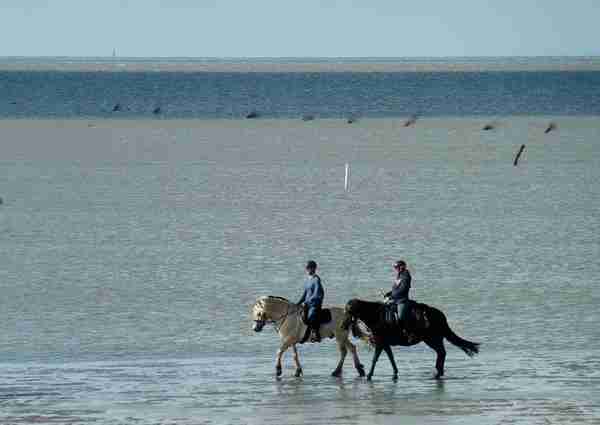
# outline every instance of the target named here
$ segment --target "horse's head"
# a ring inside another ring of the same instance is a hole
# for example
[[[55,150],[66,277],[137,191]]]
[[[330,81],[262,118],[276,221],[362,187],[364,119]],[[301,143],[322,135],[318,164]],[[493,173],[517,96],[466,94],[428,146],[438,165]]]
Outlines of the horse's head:
[[[254,323],[252,329],[256,332],[260,332],[263,328],[267,320],[267,318],[264,307],[264,302],[263,298],[259,298],[253,306],[251,312],[251,316]]]
[[[343,330],[348,330],[352,324],[354,324],[357,320],[360,308],[360,301],[357,299],[352,299],[348,301],[345,307],[345,316],[343,321],[341,325]]]
[[[251,312],[251,316],[254,323],[252,329],[256,332],[261,332],[266,322],[275,322],[287,313],[289,304],[289,302],[282,297],[264,296],[258,299],[253,306]]]
[[[366,343],[372,346],[373,344],[373,334],[372,332],[363,320],[364,310],[368,303],[366,303],[358,299],[352,299],[345,305],[345,316],[341,325],[342,329],[347,330],[351,329],[353,336],[362,340]]]

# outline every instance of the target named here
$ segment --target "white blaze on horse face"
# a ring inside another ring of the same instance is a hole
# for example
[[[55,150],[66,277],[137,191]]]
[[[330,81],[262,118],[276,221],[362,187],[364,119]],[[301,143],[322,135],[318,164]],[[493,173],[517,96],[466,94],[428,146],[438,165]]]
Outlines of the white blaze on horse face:
[[[265,320],[264,303],[261,299],[254,304],[254,305],[252,309],[251,316],[253,321],[261,320]]]
[[[265,305],[264,300],[260,299],[262,300],[257,301],[253,307],[251,315],[254,322],[252,329],[256,332],[260,332],[263,328],[267,319],[266,314],[264,310]]]

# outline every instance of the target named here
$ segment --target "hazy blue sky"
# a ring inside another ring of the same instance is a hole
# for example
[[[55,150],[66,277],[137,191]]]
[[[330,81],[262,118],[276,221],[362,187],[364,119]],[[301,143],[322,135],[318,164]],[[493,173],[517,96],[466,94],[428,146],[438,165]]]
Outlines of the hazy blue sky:
[[[78,56],[109,55],[115,47],[119,56],[216,56],[220,57],[293,56],[474,56],[537,55],[600,55],[600,0],[358,0],[354,1],[316,0],[53,0],[0,0],[0,56],[27,55],[69,55]]]

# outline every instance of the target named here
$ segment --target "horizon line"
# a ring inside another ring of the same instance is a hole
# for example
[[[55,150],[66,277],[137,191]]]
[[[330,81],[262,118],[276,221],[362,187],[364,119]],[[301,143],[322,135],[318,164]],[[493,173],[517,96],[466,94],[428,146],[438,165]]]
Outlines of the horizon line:
[[[204,60],[208,59],[213,60],[251,60],[293,59],[347,59],[351,60],[372,59],[397,60],[398,59],[489,59],[520,58],[527,59],[531,58],[548,59],[559,59],[563,58],[574,59],[600,59],[600,54],[594,55],[489,55],[443,56],[440,55],[426,56],[140,56],[134,55],[130,56],[92,55],[0,55],[0,59],[37,59],[42,58],[63,59],[89,59],[97,58],[120,59],[187,59]]]

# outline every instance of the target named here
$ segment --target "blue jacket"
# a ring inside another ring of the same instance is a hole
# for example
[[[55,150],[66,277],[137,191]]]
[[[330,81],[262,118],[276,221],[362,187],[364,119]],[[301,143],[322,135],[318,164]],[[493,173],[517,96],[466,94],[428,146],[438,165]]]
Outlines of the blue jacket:
[[[319,276],[315,274],[306,278],[304,286],[304,292],[298,304],[304,303],[310,306],[321,306],[323,302],[324,296],[324,290]]]

